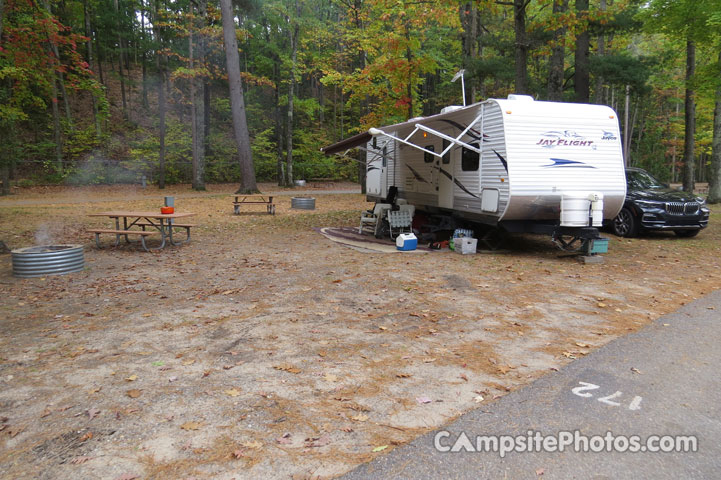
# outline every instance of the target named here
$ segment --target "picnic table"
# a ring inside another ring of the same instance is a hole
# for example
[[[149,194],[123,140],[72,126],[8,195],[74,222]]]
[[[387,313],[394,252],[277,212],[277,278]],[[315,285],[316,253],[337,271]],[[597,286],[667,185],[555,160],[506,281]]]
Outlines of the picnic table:
[[[165,214],[155,212],[135,211],[108,211],[89,214],[89,216],[102,216],[114,219],[115,229],[88,229],[88,232],[95,234],[95,240],[98,247],[102,248],[100,242],[100,234],[115,234],[115,247],[120,243],[120,238],[124,237],[127,243],[130,243],[129,236],[139,236],[142,246],[146,251],[163,249],[167,245],[179,245],[190,241],[190,228],[196,225],[176,223],[176,219],[194,216],[195,213],[188,212]],[[144,238],[160,232],[161,238],[160,246],[149,249]],[[176,240],[173,236],[173,229],[184,229],[187,237],[183,240]],[[145,230],[150,227],[154,230]]]
[[[246,205],[259,204],[266,205],[267,214],[275,215],[275,205],[273,202],[273,196],[258,195],[258,194],[251,195],[233,194],[234,199],[233,203],[235,216],[240,214],[240,207]]]

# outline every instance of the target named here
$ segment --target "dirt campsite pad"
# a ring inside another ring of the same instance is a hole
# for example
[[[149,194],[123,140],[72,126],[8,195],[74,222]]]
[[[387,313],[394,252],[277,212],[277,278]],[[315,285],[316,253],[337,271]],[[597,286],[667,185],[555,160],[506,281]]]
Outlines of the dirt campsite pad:
[[[228,197],[234,187],[227,184],[201,194],[110,188],[24,191],[0,200],[0,236],[12,249],[47,242],[84,244],[87,268],[79,273],[28,279],[12,278],[10,255],[0,256],[0,477],[5,478],[219,478],[326,478],[336,476],[468,411],[480,407],[706,293],[721,286],[719,209],[714,207],[710,227],[694,239],[677,239],[670,233],[626,241],[612,237],[604,265],[585,265],[559,254],[546,237],[516,236],[502,253],[463,255],[445,251],[422,254],[363,252],[325,238],[316,229],[357,225],[360,211],[369,206],[360,194],[316,194],[316,210],[292,210],[290,193],[276,191],[277,215],[262,212],[234,215]],[[143,210],[159,207],[165,194],[176,194],[176,210],[196,212],[192,243],[148,254],[134,247],[96,249],[84,228],[101,226],[105,220],[84,214],[116,208]]]

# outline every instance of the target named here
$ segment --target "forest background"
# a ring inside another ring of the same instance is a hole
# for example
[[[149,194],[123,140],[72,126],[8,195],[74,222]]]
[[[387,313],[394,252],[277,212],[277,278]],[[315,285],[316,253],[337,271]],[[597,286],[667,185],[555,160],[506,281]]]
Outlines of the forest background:
[[[682,181],[685,190],[693,190],[695,181],[709,181],[709,202],[721,200],[721,0],[377,0],[240,0],[235,2],[206,0],[0,0],[0,178],[4,195],[11,185],[137,183],[189,183],[201,191],[207,182],[238,182],[245,162],[251,162],[256,179],[292,186],[297,179],[340,179],[364,182],[365,166],[353,157],[324,157],[319,148],[371,127],[437,113],[443,106],[462,103],[461,84],[451,80],[463,68],[467,103],[519,93],[543,100],[606,104],[619,112],[626,164],[646,168],[665,181]],[[242,88],[241,99],[247,124],[241,136],[235,131],[228,82],[235,72],[224,48],[223,19],[236,39]],[[253,158],[243,154],[242,142],[250,143]],[[228,8],[225,20],[220,10],[224,2]]]

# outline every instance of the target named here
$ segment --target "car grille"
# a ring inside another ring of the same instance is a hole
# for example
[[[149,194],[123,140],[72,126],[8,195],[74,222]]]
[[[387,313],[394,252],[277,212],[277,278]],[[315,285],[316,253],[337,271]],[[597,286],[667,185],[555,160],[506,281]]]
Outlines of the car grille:
[[[694,214],[698,213],[699,208],[699,204],[696,202],[667,202],[665,205],[666,212],[673,215]]]

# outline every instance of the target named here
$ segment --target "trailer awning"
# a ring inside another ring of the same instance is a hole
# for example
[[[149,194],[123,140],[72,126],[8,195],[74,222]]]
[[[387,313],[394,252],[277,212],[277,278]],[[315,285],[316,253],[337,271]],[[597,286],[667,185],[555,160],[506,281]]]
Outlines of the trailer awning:
[[[345,139],[321,149],[327,156],[343,152],[366,144],[371,141],[374,135],[382,134],[387,135],[401,142],[423,150],[428,151],[409,141],[411,136],[420,130],[448,140],[453,144],[458,144],[479,152],[476,147],[469,145],[465,142],[460,141],[461,137],[466,134],[480,117],[480,103],[463,107],[454,107],[446,112],[426,117],[413,118],[405,122],[378,128],[372,128],[367,131]],[[430,126],[439,122],[445,122],[463,130],[462,134],[455,138],[442,134]],[[465,126],[454,120],[463,118],[467,120]],[[427,151],[435,156],[441,156],[441,154]]]
[[[341,153],[347,150],[366,144],[372,139],[372,135],[366,131],[340,141],[329,146],[321,148],[320,150],[327,155],[332,155],[337,153]]]

